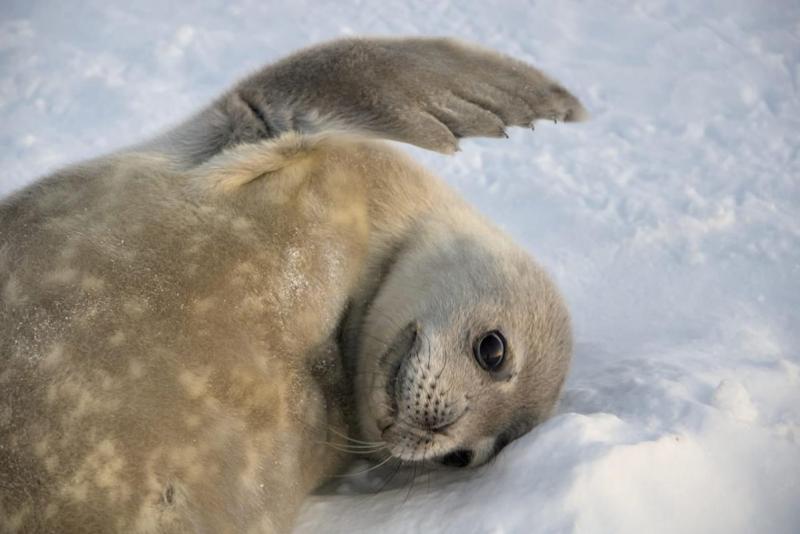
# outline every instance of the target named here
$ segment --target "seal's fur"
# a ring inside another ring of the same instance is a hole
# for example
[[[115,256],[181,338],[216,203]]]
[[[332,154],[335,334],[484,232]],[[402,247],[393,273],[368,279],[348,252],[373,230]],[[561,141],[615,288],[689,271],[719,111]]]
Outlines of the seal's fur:
[[[309,49],[254,75],[186,124],[151,142],[61,171],[4,200],[0,211],[0,528],[13,532],[267,532],[288,530],[304,496],[345,464],[346,434],[385,444],[386,454],[417,462],[469,449],[467,464],[479,464],[545,417],[552,407],[565,376],[571,352],[568,315],[553,285],[532,260],[442,183],[375,136],[396,139],[449,153],[461,135],[497,135],[505,125],[526,124],[538,118],[577,119],[584,113],[577,100],[533,68],[491,52],[446,40],[378,40],[345,40]],[[476,334],[502,327],[510,349],[504,373],[490,376],[475,363],[471,345]],[[481,78],[491,70],[493,86]]]

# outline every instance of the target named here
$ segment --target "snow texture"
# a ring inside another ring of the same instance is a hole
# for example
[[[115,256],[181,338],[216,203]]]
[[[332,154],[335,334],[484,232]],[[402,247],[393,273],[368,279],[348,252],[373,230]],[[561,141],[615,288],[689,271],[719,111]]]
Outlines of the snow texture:
[[[538,126],[535,132],[513,129],[510,140],[468,140],[454,158],[408,148],[520,241],[554,274],[573,311],[577,344],[573,368],[557,416],[505,450],[493,464],[470,472],[442,473],[399,484],[400,475],[379,494],[381,475],[359,475],[308,501],[298,532],[419,532],[800,533],[800,59],[800,4],[795,1],[609,1],[429,2],[420,0],[336,2],[217,0],[187,2],[95,0],[76,2],[3,0],[0,11],[0,196],[62,165],[138,141],[180,120],[251,69],[313,42],[351,34],[450,35],[477,42],[534,63],[577,92],[594,117],[588,124]]]

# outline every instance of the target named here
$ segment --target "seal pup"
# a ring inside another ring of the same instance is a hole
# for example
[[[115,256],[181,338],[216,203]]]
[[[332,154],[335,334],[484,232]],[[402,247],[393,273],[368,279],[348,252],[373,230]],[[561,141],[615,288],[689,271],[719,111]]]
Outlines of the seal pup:
[[[351,452],[367,452],[379,459],[478,466],[548,415],[564,380],[572,350],[568,314],[556,288],[532,259],[441,182],[380,139],[393,139],[450,154],[464,136],[503,136],[507,126],[526,126],[538,119],[573,121],[585,116],[578,99],[536,69],[510,58],[451,39],[347,39],[310,48],[255,73],[181,126],[140,145],[62,170],[7,198],[0,207],[0,530],[7,532],[288,532],[305,495],[345,466]]]

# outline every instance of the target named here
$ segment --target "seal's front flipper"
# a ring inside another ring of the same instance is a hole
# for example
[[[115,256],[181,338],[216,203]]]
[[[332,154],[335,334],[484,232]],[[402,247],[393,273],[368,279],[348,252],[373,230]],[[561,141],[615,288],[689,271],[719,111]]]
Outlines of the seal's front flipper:
[[[243,81],[194,118],[144,147],[170,153],[189,166],[205,161],[225,148],[276,136],[288,131],[307,133],[341,131],[400,141],[444,153],[451,153],[457,149],[459,138],[476,136],[501,137],[508,126],[531,126],[536,120],[579,121],[587,116],[583,106],[570,92],[538,70],[518,60],[475,46],[444,38],[375,39],[346,39],[311,47],[263,69]]]

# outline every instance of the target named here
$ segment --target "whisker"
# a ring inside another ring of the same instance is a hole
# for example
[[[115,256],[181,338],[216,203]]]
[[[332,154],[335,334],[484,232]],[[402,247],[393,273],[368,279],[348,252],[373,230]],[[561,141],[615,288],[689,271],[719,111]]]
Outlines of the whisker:
[[[371,450],[354,450],[340,447],[335,444],[328,442],[322,442],[318,441],[315,443],[325,445],[335,450],[349,454],[354,455],[371,455],[383,449],[383,447]]]
[[[403,504],[406,504],[413,490],[416,478],[416,473],[417,465],[415,462],[413,465],[412,463],[413,470],[411,478],[409,485],[409,488],[404,499]]]
[[[398,459],[400,460],[397,466],[397,467],[390,477],[387,478],[381,486],[375,493],[379,493],[383,491],[383,490],[390,481],[396,476],[400,469],[404,464],[405,463],[402,459]]]
[[[328,429],[335,434],[351,442],[356,443],[367,445],[383,445],[387,444],[384,442],[372,442],[359,440],[346,435],[340,432],[329,426]]]
[[[315,443],[333,445],[342,449],[353,450],[351,451],[360,452],[378,450],[385,448],[385,444],[376,445],[372,446],[368,445],[352,445],[344,443],[340,443],[329,441],[321,441],[319,440]]]
[[[379,468],[387,463],[395,457],[391,455],[379,463],[367,469],[353,473],[347,473],[333,476],[336,478],[342,478],[358,476],[363,474],[374,470]]]

